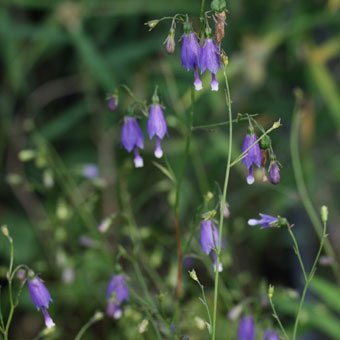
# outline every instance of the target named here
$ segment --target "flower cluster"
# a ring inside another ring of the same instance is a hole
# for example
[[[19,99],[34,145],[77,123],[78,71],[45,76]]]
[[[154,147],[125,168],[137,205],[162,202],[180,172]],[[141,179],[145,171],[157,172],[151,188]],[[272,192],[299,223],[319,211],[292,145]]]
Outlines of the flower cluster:
[[[144,135],[136,117],[127,115],[124,118],[121,134],[121,142],[124,148],[129,152],[134,152],[134,164],[137,169],[144,166],[144,162],[139,152],[140,149],[144,149]],[[153,102],[149,107],[149,113],[147,123],[147,132],[151,141],[155,137],[155,149],[154,154],[156,158],[161,158],[163,155],[163,151],[161,146],[161,142],[167,133],[167,125],[162,106],[160,104],[156,92],[153,97]]]
[[[242,317],[239,323],[238,334],[238,340],[255,340],[256,336],[256,329],[254,320],[252,316],[246,316]],[[263,340],[278,340],[280,339],[277,333],[274,331],[270,329],[266,329],[263,335]]]
[[[248,172],[247,183],[251,185],[256,181],[253,174],[253,166],[256,166],[258,168],[265,165],[268,151],[270,154],[271,161],[268,169],[269,179],[272,184],[277,185],[280,181],[280,168],[275,155],[272,149],[270,138],[266,135],[261,139],[260,143],[259,143],[253,127],[249,127],[248,132],[245,137],[242,148],[242,153],[244,156],[242,162],[246,167]]]

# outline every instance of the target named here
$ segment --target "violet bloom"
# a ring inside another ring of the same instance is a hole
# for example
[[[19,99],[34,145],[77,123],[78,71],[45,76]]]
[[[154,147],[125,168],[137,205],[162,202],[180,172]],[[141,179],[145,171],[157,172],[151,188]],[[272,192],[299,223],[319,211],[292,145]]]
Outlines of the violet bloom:
[[[50,316],[48,312],[49,303],[52,302],[52,299],[49,293],[49,292],[43,282],[38,276],[34,276],[34,278],[30,279],[27,280],[27,283],[32,302],[36,307],[37,309],[42,311],[45,320],[45,324],[47,328],[51,328],[51,327],[55,326],[55,324]]]
[[[195,33],[191,32],[192,33],[184,33],[181,51],[181,62],[184,68],[188,71],[193,68],[195,80],[194,81],[195,90],[200,91],[202,88],[202,83],[199,76],[198,70],[200,58],[201,49],[197,40]]]
[[[106,311],[107,315],[115,319],[119,319],[122,314],[121,304],[129,298],[129,293],[125,278],[123,275],[113,275],[111,279],[107,288],[106,299],[107,297],[107,307]]]
[[[278,162],[273,161],[270,163],[269,170],[269,178],[271,183],[275,185],[277,185],[280,181],[280,169],[277,163]]]
[[[150,105],[149,114],[147,125],[147,131],[150,139],[152,139],[155,135],[156,137],[156,146],[155,151],[154,153],[155,157],[160,158],[163,156],[163,152],[161,146],[161,140],[163,139],[167,132],[167,126],[166,122],[161,105],[157,103]]]
[[[122,129],[121,137],[121,141],[123,145],[128,152],[134,151],[134,163],[136,168],[143,167],[143,159],[139,153],[138,148],[143,149],[144,147],[144,138],[143,133],[135,117],[127,116],[124,119],[124,123]]]
[[[200,57],[200,65],[201,73],[205,72],[205,70],[209,70],[211,73],[212,78],[211,83],[211,90],[214,91],[218,91],[219,85],[216,78],[216,74],[218,70],[221,66],[219,51],[219,49],[215,43],[211,38],[208,38],[204,40]]]
[[[248,225],[252,226],[256,226],[259,225],[263,227],[261,228],[268,228],[272,226],[278,222],[278,219],[279,218],[268,215],[260,213],[259,216],[260,214],[261,219],[249,219],[248,221]]]
[[[264,332],[263,340],[280,340],[280,338],[276,332],[272,330],[268,329]]]
[[[84,165],[83,170],[83,176],[88,179],[94,179],[98,177],[99,175],[99,170],[97,165],[95,164],[90,164],[92,163]]]
[[[238,340],[255,340],[255,324],[253,318],[250,316],[244,316],[240,321],[238,331]]]
[[[201,248],[204,253],[208,255],[211,254],[213,261],[214,270],[216,271],[216,263],[217,261],[216,250],[219,244],[219,234],[217,229],[215,225],[212,220],[203,220],[200,225],[200,242]],[[221,262],[219,262],[218,271],[221,272],[223,268]]]
[[[114,95],[110,96],[107,100],[107,106],[109,110],[113,112],[117,109],[118,105],[118,99],[117,95]]]
[[[254,143],[256,142],[257,138],[255,134],[251,133],[246,135],[243,145],[242,149],[242,153],[244,153],[247,149],[248,151],[247,152],[245,156],[242,160],[242,161],[247,168],[248,170],[247,183],[249,184],[253,184],[255,180],[254,176],[253,175],[253,171],[252,166],[255,165],[258,167],[262,166],[261,165],[261,152],[260,147],[258,143],[255,144]],[[253,143],[254,145],[249,149],[249,151],[248,149]]]

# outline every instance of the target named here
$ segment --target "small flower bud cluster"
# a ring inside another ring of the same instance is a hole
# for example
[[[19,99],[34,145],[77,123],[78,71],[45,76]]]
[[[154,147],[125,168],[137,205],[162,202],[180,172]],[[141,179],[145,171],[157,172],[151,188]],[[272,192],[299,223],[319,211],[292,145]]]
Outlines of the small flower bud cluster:
[[[280,164],[277,160],[272,148],[270,137],[268,135],[264,135],[258,143],[258,138],[252,126],[248,127],[248,132],[244,140],[242,151],[243,156],[242,162],[246,167],[248,171],[247,182],[248,184],[252,184],[256,181],[253,175],[253,165],[259,168],[265,166],[268,158],[268,152],[270,155],[270,163],[268,169],[269,180],[272,184],[277,185],[280,181]]]

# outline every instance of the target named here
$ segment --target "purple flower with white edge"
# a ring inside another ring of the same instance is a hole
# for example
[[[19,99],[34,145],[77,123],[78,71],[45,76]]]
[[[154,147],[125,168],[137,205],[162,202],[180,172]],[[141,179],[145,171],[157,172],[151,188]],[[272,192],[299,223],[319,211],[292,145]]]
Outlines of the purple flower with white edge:
[[[156,146],[154,154],[156,158],[160,158],[164,155],[161,146],[161,141],[167,133],[167,126],[166,122],[161,105],[158,103],[158,99],[157,95],[154,95],[153,98],[155,102],[150,105],[149,114],[147,125],[147,130],[150,140],[154,137],[156,137]]]
[[[124,123],[122,129],[121,137],[121,141],[125,149],[129,152],[134,151],[134,163],[136,168],[143,167],[144,163],[142,158],[139,153],[138,148],[143,149],[144,147],[144,138],[143,133],[135,117],[127,116],[124,119]]]
[[[248,221],[248,225],[253,226],[255,226],[259,225],[263,227],[261,228],[268,228],[272,226],[278,222],[279,221],[277,217],[275,217],[268,215],[260,213],[259,216],[260,214],[261,219],[249,219]]]
[[[187,22],[184,24],[184,28],[185,34],[184,32],[181,50],[181,62],[184,68],[188,71],[193,68],[194,72],[194,79],[195,77],[194,84],[195,90],[198,91],[202,89],[202,83],[199,76],[198,69],[199,66],[201,49],[195,34],[192,31],[191,23]]]
[[[264,333],[263,340],[280,340],[280,338],[276,332],[270,329],[266,329]]]
[[[248,170],[247,182],[249,185],[254,183],[255,179],[253,175],[253,168],[252,170],[253,165],[260,167],[261,165],[261,157],[262,159],[260,147],[258,143],[255,143],[257,139],[256,134],[252,132],[251,132],[246,135],[243,145],[242,149],[242,153],[243,153],[247,150],[248,150],[242,161]],[[253,144],[254,144],[250,149],[248,148]]]
[[[216,250],[219,244],[219,234],[217,229],[215,225],[212,220],[208,219],[209,220],[203,220],[200,225],[200,242],[201,248],[204,253],[208,255],[211,254],[213,261],[214,270],[216,271],[216,263],[217,261]],[[223,270],[221,262],[219,262],[218,269],[219,273]]]
[[[47,328],[51,328],[55,326],[55,324],[50,316],[48,312],[49,304],[52,300],[49,292],[43,282],[39,277],[35,275],[31,278],[28,278],[27,283],[30,296],[33,303],[37,309],[42,311],[45,320],[45,324]]]
[[[277,185],[280,181],[280,169],[278,163],[274,161],[273,160],[270,164],[269,169],[269,179],[272,184]]]
[[[201,73],[205,72],[205,70],[210,70],[212,78],[211,83],[211,91],[218,91],[219,85],[216,78],[217,73],[219,68],[221,68],[220,53],[219,49],[215,42],[210,38],[210,34],[211,30],[210,29],[206,32],[208,37],[204,40],[202,47],[200,58],[200,65]]]
[[[107,300],[107,307],[106,311],[107,315],[115,319],[119,319],[122,314],[121,304],[129,298],[129,292],[124,275],[113,275],[108,285],[107,290],[106,296]]]
[[[242,317],[239,324],[238,333],[238,340],[255,340],[255,323],[252,316],[245,316],[243,317]]]

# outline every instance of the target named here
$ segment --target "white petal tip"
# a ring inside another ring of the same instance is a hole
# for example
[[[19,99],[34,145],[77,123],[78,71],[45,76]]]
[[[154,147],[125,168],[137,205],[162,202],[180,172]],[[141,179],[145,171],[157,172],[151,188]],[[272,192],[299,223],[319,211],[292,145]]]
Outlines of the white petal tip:
[[[156,158],[162,158],[163,154],[163,151],[160,149],[156,149],[158,150],[155,150],[154,154]]]
[[[144,163],[142,158],[137,158],[134,160],[134,164],[136,168],[140,168],[144,166]]]
[[[211,84],[211,90],[214,91],[218,91],[219,90],[219,86],[218,83],[216,84]]]
[[[247,183],[250,185],[254,183],[255,182],[255,178],[252,176],[248,176],[247,179]]]
[[[196,91],[198,91],[202,90],[202,87],[203,89],[202,83],[195,83],[194,86]]]
[[[219,263],[218,268],[218,272],[222,272],[223,270],[223,268],[222,263]],[[216,265],[214,265],[214,270],[216,273]]]
[[[249,219],[248,221],[248,225],[253,226],[257,225],[258,223],[258,221],[254,219]]]
[[[118,309],[114,312],[113,317],[115,319],[120,319],[122,315],[122,310],[120,309]]]

